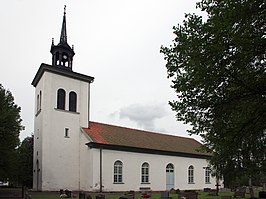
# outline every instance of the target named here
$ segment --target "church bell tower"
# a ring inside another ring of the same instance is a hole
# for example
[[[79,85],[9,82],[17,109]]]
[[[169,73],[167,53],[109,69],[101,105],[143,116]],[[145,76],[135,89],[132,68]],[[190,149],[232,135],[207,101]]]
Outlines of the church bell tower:
[[[63,69],[72,70],[73,58],[75,54],[73,48],[73,44],[71,49],[67,42],[66,22],[66,5],[64,8],[64,13],[62,26],[61,30],[60,41],[57,45],[54,45],[54,39],[52,39],[52,43],[50,52],[52,53],[52,65],[55,66],[59,67]]]
[[[90,85],[93,81],[94,77],[89,76],[72,71],[73,64],[74,50],[67,44],[66,17],[66,7],[64,7],[64,12],[60,38],[60,41],[56,46],[53,39],[51,47],[52,65],[42,63],[33,79],[32,84],[35,88],[34,135],[33,174],[33,189],[40,191],[57,191],[61,189],[78,190],[82,189],[83,183],[82,179],[81,166],[83,163],[80,159],[80,154],[82,150],[87,149],[81,130],[82,126],[88,128],[89,124],[89,115]]]

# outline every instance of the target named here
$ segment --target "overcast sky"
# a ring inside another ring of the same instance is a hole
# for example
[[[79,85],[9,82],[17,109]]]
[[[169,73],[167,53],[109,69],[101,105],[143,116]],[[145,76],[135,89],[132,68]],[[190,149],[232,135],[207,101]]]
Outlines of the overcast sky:
[[[161,46],[169,46],[174,38],[172,27],[177,25],[184,20],[184,13],[200,13],[196,8],[196,0],[77,0],[73,1],[59,0],[47,0],[43,1],[31,0],[7,0],[1,1],[0,12],[0,46],[1,60],[0,83],[14,95],[15,102],[22,108],[21,115],[25,129],[19,137],[23,139],[33,133],[34,109],[34,88],[31,83],[41,63],[51,64],[52,58],[50,51],[52,37],[57,45],[59,41],[64,5],[66,5],[66,14],[68,45],[74,45],[75,54],[73,65],[73,71],[95,77],[95,81],[91,85],[90,119],[93,121],[122,126],[182,136],[188,136],[187,132],[188,126],[176,121],[174,112],[172,112],[168,102],[177,98],[174,92],[170,87],[171,83],[167,76],[163,55],[159,52]]]

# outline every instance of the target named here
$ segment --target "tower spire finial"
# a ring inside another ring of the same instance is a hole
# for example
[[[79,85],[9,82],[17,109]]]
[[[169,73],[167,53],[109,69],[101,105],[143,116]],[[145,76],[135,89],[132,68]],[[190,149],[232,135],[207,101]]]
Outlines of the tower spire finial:
[[[67,43],[67,39],[66,26],[66,5],[64,5],[64,13],[62,26],[60,38],[60,43]]]

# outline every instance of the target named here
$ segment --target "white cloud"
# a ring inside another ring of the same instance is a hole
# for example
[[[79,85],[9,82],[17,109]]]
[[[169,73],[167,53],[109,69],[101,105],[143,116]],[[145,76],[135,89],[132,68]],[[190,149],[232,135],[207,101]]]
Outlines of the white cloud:
[[[149,130],[155,130],[155,121],[156,119],[160,119],[166,116],[167,114],[165,107],[163,104],[150,104],[146,105],[142,104],[133,104],[128,106],[127,106],[120,109],[118,113],[120,118],[122,119],[126,118],[137,123],[139,127]]]

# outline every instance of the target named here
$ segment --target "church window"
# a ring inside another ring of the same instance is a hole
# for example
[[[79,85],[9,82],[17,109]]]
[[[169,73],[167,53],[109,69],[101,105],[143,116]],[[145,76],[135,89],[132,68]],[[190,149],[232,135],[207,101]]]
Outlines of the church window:
[[[39,105],[39,110],[41,110],[42,97],[42,92],[40,90],[40,94]]]
[[[124,182],[122,180],[122,175],[123,165],[121,161],[116,161],[114,164],[114,183],[120,183]]]
[[[69,138],[69,128],[65,128],[65,137],[68,138]]]
[[[57,94],[57,109],[60,109],[65,110],[65,90],[63,89],[58,89]]]
[[[194,183],[194,168],[191,164],[188,169],[188,183],[190,184]]]
[[[166,172],[173,173],[174,172],[174,168],[173,164],[169,163],[166,168]]]
[[[41,105],[42,97],[42,93],[41,90],[37,96],[37,100],[36,105],[37,105],[36,109],[37,107],[36,113],[36,117],[38,115],[41,110]]]
[[[75,92],[71,91],[69,94],[69,111],[76,112],[77,102],[77,94]]]
[[[141,183],[149,183],[149,164],[146,162],[142,164],[141,171]]]
[[[205,182],[206,184],[210,184],[210,177],[211,171],[209,167],[206,167],[205,170]]]
[[[39,129],[37,129],[36,138],[39,139],[40,133]]]
[[[37,103],[37,108],[36,112],[38,113],[39,109],[39,102],[40,98],[38,93],[37,97],[37,101],[36,105]]]

